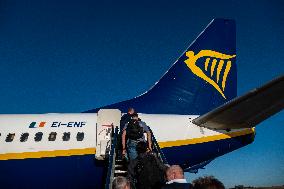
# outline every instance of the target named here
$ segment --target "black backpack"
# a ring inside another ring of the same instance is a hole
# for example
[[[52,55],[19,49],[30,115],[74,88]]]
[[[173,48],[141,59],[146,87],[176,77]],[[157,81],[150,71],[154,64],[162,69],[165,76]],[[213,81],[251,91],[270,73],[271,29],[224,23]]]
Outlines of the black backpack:
[[[132,120],[128,123],[126,131],[127,138],[131,139],[132,140],[136,140],[142,138],[143,138],[143,128],[140,126],[138,121],[134,122],[134,120]]]
[[[135,168],[136,186],[137,189],[155,189],[159,188],[163,185],[164,179],[164,170],[162,170],[157,161],[159,161],[153,154],[149,153],[145,154],[147,155],[137,157],[138,162]]]

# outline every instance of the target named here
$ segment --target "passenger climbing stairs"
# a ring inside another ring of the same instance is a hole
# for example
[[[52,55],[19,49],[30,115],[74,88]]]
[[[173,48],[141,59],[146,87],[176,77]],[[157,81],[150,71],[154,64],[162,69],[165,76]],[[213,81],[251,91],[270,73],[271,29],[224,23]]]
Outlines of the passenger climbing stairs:
[[[103,161],[108,161],[107,168],[107,173],[105,183],[105,189],[112,189],[112,182],[116,177],[121,176],[127,177],[127,163],[125,159],[121,157],[121,152],[119,152],[121,144],[121,138],[119,138],[119,131],[118,126],[120,123],[121,115],[121,111],[117,109],[102,109],[98,111],[98,115],[96,129],[96,160]],[[149,128],[152,138],[152,148],[154,152],[155,152],[162,163],[167,164],[167,160],[161,150],[151,129]]]
[[[112,142],[111,148],[108,161],[108,169],[107,176],[105,184],[105,189],[111,189],[112,187],[112,182],[116,177],[121,176],[127,177],[127,161],[119,155],[117,147],[119,146],[118,143],[121,140],[118,140],[118,128],[117,126],[114,130],[113,135],[111,138]],[[162,162],[162,163],[167,164],[166,158],[164,156],[162,152],[159,147],[154,135],[153,134],[151,129],[149,128],[151,132],[152,138],[153,148],[152,148],[154,152],[156,152],[159,158]]]

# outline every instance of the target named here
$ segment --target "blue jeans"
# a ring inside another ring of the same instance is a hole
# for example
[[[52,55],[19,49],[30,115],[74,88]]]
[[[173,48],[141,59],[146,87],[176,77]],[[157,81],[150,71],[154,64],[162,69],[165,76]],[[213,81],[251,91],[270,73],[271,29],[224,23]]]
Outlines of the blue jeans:
[[[137,143],[140,141],[132,140],[128,139],[127,144],[127,151],[129,160],[134,160],[138,155],[136,149]]]

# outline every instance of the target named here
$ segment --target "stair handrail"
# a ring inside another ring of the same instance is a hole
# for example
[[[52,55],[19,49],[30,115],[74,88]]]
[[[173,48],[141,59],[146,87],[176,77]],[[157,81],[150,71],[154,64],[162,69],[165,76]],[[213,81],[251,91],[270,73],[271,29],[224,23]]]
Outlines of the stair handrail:
[[[162,162],[164,164],[168,164],[168,163],[165,156],[160,147],[156,139],[156,138],[153,133],[150,127],[148,127],[151,134],[152,140],[153,150],[155,149],[156,152],[159,158]]]
[[[112,140],[111,146],[111,150],[109,155],[108,164],[107,174],[105,186],[105,189],[111,189],[112,187],[112,182],[114,177],[115,165],[116,151],[117,139],[118,131],[118,127],[116,126],[114,130],[114,132],[111,140]]]

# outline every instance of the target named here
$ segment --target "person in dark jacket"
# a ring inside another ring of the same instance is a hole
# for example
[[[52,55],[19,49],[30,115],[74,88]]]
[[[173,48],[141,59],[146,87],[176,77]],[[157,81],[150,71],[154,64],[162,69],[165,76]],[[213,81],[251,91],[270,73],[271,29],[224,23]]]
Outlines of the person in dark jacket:
[[[136,185],[136,189],[159,189],[163,185],[165,181],[164,176],[166,165],[165,167],[154,152],[149,152],[147,148],[147,143],[142,141],[137,144],[136,148],[138,155],[136,159],[130,161],[129,165],[128,166],[128,178]]]
[[[179,165],[173,165],[169,167],[168,167],[166,171],[166,177],[168,181],[162,188],[163,189],[191,189],[192,187],[193,186],[189,183],[187,183],[186,179],[184,177],[184,173],[182,169]]]

